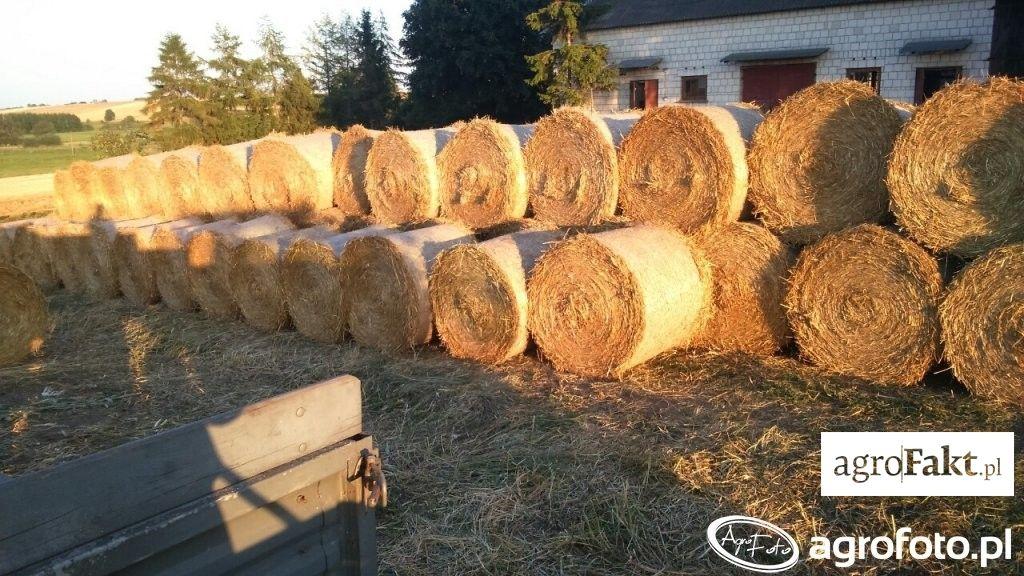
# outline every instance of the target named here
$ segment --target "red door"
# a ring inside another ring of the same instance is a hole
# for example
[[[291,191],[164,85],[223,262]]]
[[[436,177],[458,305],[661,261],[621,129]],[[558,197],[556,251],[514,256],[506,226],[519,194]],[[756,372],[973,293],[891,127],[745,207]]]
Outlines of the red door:
[[[659,104],[658,85],[658,80],[654,79],[655,80],[646,80],[645,85],[644,94],[645,98],[644,107],[646,109],[656,108]]]
[[[793,64],[761,65],[747,66],[741,67],[742,100],[746,102],[757,102],[762,108],[769,109],[774,107],[785,98],[806,87],[814,84],[816,76],[816,63],[797,63]]]

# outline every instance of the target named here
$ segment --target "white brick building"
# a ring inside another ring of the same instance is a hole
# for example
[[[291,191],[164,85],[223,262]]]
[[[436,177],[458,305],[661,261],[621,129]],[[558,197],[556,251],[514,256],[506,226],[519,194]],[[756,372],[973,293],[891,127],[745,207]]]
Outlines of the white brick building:
[[[611,64],[620,68],[619,89],[595,94],[595,104],[601,111],[679,101],[721,103],[753,99],[767,106],[811,83],[852,77],[875,84],[883,97],[917,103],[956,76],[983,78],[989,74],[996,4],[1003,0],[612,0],[588,27],[585,41],[607,45]]]

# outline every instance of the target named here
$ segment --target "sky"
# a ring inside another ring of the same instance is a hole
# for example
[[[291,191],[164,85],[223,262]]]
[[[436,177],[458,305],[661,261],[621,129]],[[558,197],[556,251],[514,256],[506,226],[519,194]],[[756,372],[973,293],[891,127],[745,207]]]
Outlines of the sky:
[[[311,24],[325,12],[335,17],[347,11],[355,16],[363,8],[384,13],[395,42],[402,36],[402,14],[413,0],[248,0],[243,2],[211,0],[174,0],[169,2],[93,0],[89,2],[33,0],[5,0],[2,12],[3,32],[0,36],[0,108],[23,106],[29,103],[54,105],[103,99],[114,101],[144,97],[150,88],[147,78],[157,62],[158,48],[161,37],[170,32],[181,34],[191,50],[201,57],[207,57],[214,25],[221,22],[242,38],[251,56],[255,54],[254,44],[260,19],[266,15],[286,37],[289,53],[298,57]]]

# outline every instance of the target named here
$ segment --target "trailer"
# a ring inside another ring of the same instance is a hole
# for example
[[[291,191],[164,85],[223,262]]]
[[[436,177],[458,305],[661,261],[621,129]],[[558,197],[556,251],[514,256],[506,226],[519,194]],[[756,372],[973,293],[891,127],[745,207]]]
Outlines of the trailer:
[[[57,575],[144,574],[148,575],[257,574],[369,576],[376,573],[375,508],[386,504],[387,488],[379,455],[370,436],[363,433],[360,382],[352,376],[342,376],[48,469],[0,482],[0,574]]]

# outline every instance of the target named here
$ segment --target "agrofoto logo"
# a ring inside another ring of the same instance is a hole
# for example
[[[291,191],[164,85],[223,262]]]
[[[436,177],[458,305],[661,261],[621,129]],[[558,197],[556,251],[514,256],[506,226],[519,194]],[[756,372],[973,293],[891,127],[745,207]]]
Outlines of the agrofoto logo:
[[[719,556],[735,566],[762,573],[775,573],[785,571],[797,564],[800,552],[795,539],[784,530],[769,522],[746,516],[734,515],[720,518],[712,522],[707,529],[707,537],[713,551]]]

